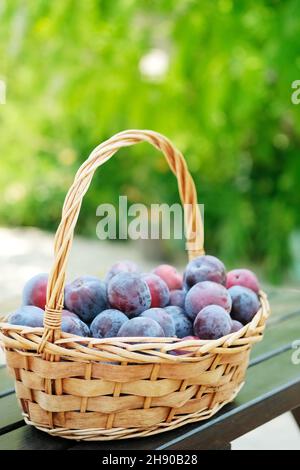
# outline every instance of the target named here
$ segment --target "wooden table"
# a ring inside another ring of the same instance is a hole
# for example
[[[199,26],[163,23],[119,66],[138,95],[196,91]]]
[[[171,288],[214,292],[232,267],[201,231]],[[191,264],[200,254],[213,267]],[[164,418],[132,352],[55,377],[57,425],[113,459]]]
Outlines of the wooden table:
[[[300,427],[300,364],[294,362],[300,362],[300,292],[292,289],[268,289],[272,312],[263,341],[254,347],[245,385],[234,402],[226,406],[210,420],[182,427],[176,430],[153,436],[147,438],[112,441],[104,443],[70,441],[59,438],[54,438],[29,426],[25,425],[18,407],[12,381],[9,377],[4,366],[0,367],[0,450],[37,449],[60,449],[79,450],[83,449],[110,450],[175,450],[220,449],[230,449],[230,442],[285,412],[292,410],[297,423]]]

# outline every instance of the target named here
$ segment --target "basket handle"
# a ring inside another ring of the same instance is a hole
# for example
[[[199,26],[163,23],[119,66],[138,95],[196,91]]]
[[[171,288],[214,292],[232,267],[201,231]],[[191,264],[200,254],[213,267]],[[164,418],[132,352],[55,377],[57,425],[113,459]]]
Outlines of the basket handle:
[[[54,250],[54,262],[50,273],[47,290],[47,299],[44,320],[44,331],[42,341],[39,348],[42,352],[47,341],[54,341],[59,338],[61,323],[61,312],[63,308],[65,277],[67,261],[72,244],[73,237],[83,198],[89,187],[95,170],[112,157],[120,148],[130,146],[145,141],[151,144],[163,153],[172,171],[177,176],[180,197],[184,208],[185,229],[189,259],[204,253],[203,244],[204,239],[202,218],[197,203],[197,196],[194,182],[188,170],[184,157],[172,144],[166,137],[153,131],[145,130],[128,130],[119,133],[96,147],[76,173],[74,181],[67,194],[64,202],[61,221],[56,232]]]

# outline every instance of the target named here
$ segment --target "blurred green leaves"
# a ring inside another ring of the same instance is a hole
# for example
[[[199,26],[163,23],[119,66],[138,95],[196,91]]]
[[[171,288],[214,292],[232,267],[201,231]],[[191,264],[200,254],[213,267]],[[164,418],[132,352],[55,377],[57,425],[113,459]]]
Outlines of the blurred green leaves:
[[[297,0],[265,0],[260,2],[172,0],[97,0],[53,2],[42,0],[31,2],[0,0],[0,77],[7,81],[7,104],[0,107],[1,169],[0,182],[2,197],[0,224],[37,225],[47,229],[56,229],[64,196],[78,167],[95,145],[119,131],[128,128],[150,128],[166,134],[184,153],[196,182],[200,202],[205,204],[206,249],[226,259],[229,264],[261,262],[271,279],[279,279],[289,267],[288,239],[292,230],[300,225],[299,159],[300,133],[300,107],[291,104],[291,83],[300,77],[300,21]],[[126,193],[132,202],[178,202],[176,183],[158,153],[144,144],[124,151],[99,170],[83,206],[77,230],[94,235],[96,226],[95,207],[102,202],[117,202],[119,194]],[[162,73],[154,76],[144,73],[145,56],[156,57],[161,50]]]

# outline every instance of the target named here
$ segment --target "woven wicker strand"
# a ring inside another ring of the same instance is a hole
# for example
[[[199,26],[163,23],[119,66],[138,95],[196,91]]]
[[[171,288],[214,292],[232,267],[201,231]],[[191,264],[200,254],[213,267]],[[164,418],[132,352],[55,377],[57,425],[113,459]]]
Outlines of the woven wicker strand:
[[[145,141],[162,151],[171,169],[177,178],[180,197],[184,206],[187,247],[190,259],[203,253],[203,225],[198,207],[195,186],[182,155],[164,136],[151,131],[130,130],[118,134],[97,147],[79,169],[64,202],[61,221],[56,233],[54,247],[54,261],[48,284],[44,328],[33,328],[0,323],[0,340],[5,350],[8,368],[15,380],[16,393],[26,422],[49,434],[75,440],[108,440],[147,436],[173,429],[188,423],[208,419],[227,403],[232,401],[243,385],[252,345],[261,340],[270,311],[266,294],[260,290],[261,307],[251,322],[238,331],[216,340],[180,340],[176,338],[129,338],[115,338],[99,339],[76,337],[60,331],[67,262],[73,239],[74,231],[83,198],[88,189],[96,169],[108,160],[121,148]],[[173,354],[179,349],[187,352],[183,355]]]

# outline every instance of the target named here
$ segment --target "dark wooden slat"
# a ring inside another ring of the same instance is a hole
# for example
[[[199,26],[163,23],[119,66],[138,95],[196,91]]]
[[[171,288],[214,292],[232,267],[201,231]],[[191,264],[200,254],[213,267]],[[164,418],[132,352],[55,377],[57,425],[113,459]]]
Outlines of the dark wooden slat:
[[[10,395],[0,399],[0,435],[10,431],[24,425],[24,421],[22,417],[21,412],[19,408],[15,394]]]
[[[293,364],[291,358],[293,350],[289,350],[273,358],[273,357],[248,369],[246,377],[246,384],[236,399],[236,404],[247,403],[257,396],[265,394],[277,389],[287,383],[295,381],[300,381],[300,367]]]
[[[13,388],[9,388],[11,389],[7,389],[0,393],[0,399],[6,397],[6,396],[11,395],[15,393],[15,389]]]
[[[226,443],[228,444],[224,444],[221,448],[220,446],[218,450],[231,450],[232,446],[231,448],[231,443]]]
[[[291,314],[299,311],[300,297],[300,290],[283,288],[285,289],[277,288],[275,292],[271,295],[267,292],[271,308],[272,314],[269,321],[271,323],[275,322],[280,320],[283,316]]]
[[[294,310],[289,311],[291,312],[280,314],[282,315],[272,316],[270,317],[267,323],[268,327],[272,327],[280,323],[282,323],[300,315],[300,310],[298,309]]]
[[[278,297],[278,290],[271,287],[269,287],[263,286],[263,289],[266,294],[267,294],[269,301],[273,300],[277,295]]]
[[[270,301],[271,312],[272,316],[270,318],[271,323],[272,322],[277,320],[275,319],[282,317],[282,316],[291,314],[291,313],[299,311],[299,298],[298,298],[293,301],[291,301],[285,300],[274,303]]]
[[[271,358],[273,358],[278,355],[284,352],[288,351],[292,349],[292,343],[289,343],[284,345],[270,351],[262,354],[258,356],[251,360],[249,364],[249,368],[254,366]]]
[[[299,407],[293,409],[292,412],[294,418],[299,428],[300,428],[300,406],[297,406]]]
[[[6,368],[7,367],[4,367],[0,369],[0,396],[1,398],[1,393],[5,392],[9,389],[13,388],[14,384],[14,381],[12,377],[10,377]]]
[[[47,434],[36,429],[32,426],[22,426],[20,428],[0,436],[0,450],[62,450],[66,449],[71,446],[68,440],[56,437],[52,437]]]
[[[271,354],[271,352],[289,344],[298,339],[300,334],[300,313],[291,318],[287,321],[279,323],[267,325],[264,336],[263,340],[255,345],[252,350],[251,355],[251,361],[266,353]]]
[[[279,301],[279,302],[283,299],[290,299],[292,300],[297,297],[299,298],[300,293],[300,289],[299,288],[295,288],[288,286],[273,286],[262,284],[262,289],[267,293],[268,297],[271,302]]]

